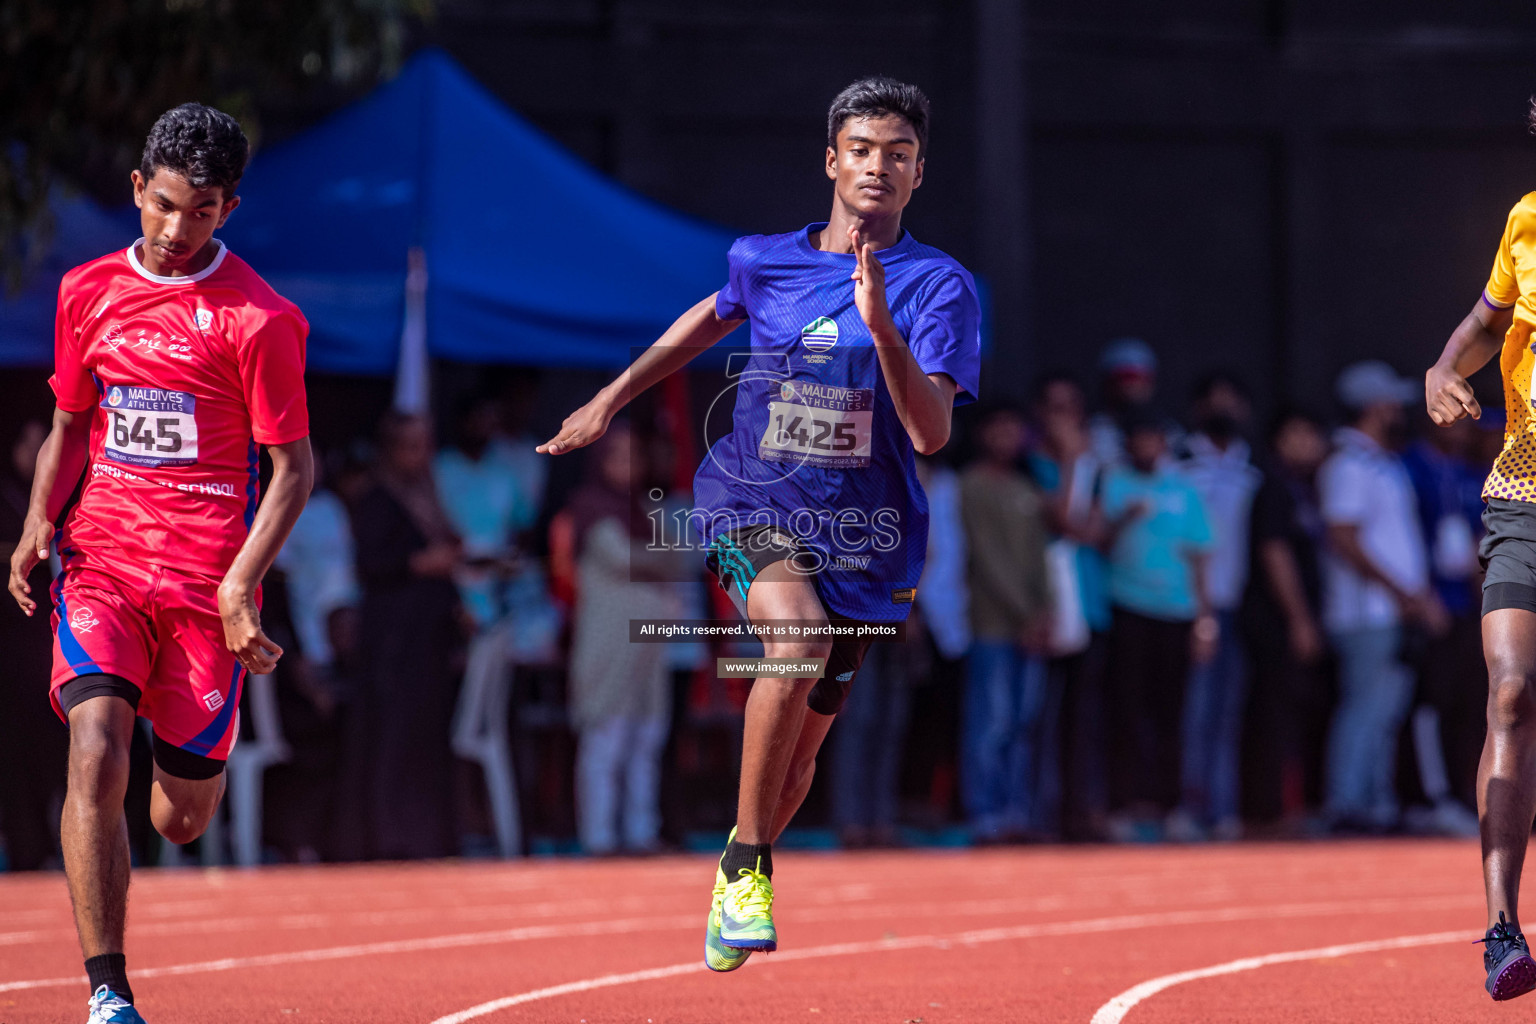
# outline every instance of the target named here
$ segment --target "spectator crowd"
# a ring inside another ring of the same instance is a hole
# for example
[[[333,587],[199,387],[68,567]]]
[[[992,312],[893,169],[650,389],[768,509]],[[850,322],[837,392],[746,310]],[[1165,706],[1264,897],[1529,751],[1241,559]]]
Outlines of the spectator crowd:
[[[1286,407],[1260,426],[1241,380],[1219,373],[1202,380],[1178,418],[1160,399],[1154,350],[1126,338],[1105,348],[1094,396],[1069,374],[1044,376],[1027,404],[988,403],[963,417],[960,441],[918,465],[931,511],[927,564],[904,640],[873,645],[842,715],[803,821],[851,846],[891,844],[944,834],[975,841],[1177,841],[1336,834],[1476,834],[1474,783],[1487,692],[1478,631],[1482,476],[1503,436],[1485,420],[1416,431],[1421,388],[1380,362],[1353,364],[1337,379],[1337,413]],[[746,682],[714,678],[716,651],[700,643],[631,643],[629,620],[734,615],[703,572],[700,552],[649,545],[655,523],[691,506],[678,450],[660,432],[621,422],[580,458],[581,481],[556,489],[517,408],[488,396],[454,409],[441,447],[428,418],[391,412],[367,446],[319,453],[317,487],[267,583],[263,619],[287,653],[273,679],[282,759],[265,774],[265,856],[296,861],[434,857],[520,848],[604,854],[663,850],[730,818]],[[51,642],[45,620],[0,613],[0,641],[13,669],[0,686],[0,840],[12,870],[55,866],[66,735],[42,696]],[[0,466],[0,537],[17,537],[43,426],[26,424]],[[129,809],[136,854],[146,858],[155,839]]]
[[[1233,839],[1248,834],[1291,835],[1418,833],[1476,835],[1475,771],[1482,738],[1486,677],[1479,644],[1481,485],[1503,430],[1469,420],[1410,439],[1422,387],[1374,360],[1350,366],[1337,379],[1337,424],[1310,409],[1284,408],[1258,433],[1248,392],[1236,377],[1214,373],[1197,386],[1184,421],[1168,418],[1157,403],[1156,356],[1146,344],[1125,338],[1102,354],[1102,412],[1089,416],[1085,392],[1069,376],[1046,377],[1028,410],[997,406],[981,414],[978,456],[961,473],[958,494],[971,603],[963,737],[962,805],[977,838],[1058,838],[1123,841]]]

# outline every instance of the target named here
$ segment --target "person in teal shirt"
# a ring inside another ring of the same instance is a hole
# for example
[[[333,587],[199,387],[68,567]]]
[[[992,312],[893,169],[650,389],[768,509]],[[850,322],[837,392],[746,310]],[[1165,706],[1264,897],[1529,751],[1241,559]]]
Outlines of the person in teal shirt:
[[[1103,482],[1104,516],[1117,525],[1109,551],[1111,599],[1114,605],[1152,618],[1170,621],[1193,622],[1204,608],[1202,573],[1197,569],[1213,545],[1213,533],[1200,495],[1176,467],[1166,462],[1164,435],[1161,426],[1145,421],[1129,441],[1131,464],[1110,469]]]
[[[1112,468],[1104,477],[1102,502],[1109,529],[1110,594],[1114,608],[1110,633],[1111,779],[1112,833],[1122,839],[1155,838],[1161,834],[1162,817],[1178,806],[1181,796],[1180,725],[1190,662],[1208,659],[1215,648],[1219,627],[1205,594],[1203,563],[1213,543],[1211,525],[1198,492],[1167,459],[1164,426],[1151,416],[1126,424],[1129,465]]]

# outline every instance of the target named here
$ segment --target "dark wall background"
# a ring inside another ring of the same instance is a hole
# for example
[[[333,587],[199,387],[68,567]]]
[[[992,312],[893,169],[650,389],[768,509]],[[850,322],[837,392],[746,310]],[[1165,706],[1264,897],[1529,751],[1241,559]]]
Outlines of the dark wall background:
[[[1069,0],[853,3],[764,0],[751,2],[442,0],[429,33],[509,103],[600,168],[657,200],[744,231],[781,231],[824,216],[831,198],[820,168],[827,100],[856,75],[881,71],[920,83],[933,100],[935,121],[926,181],[908,216],[912,231],[991,277],[997,321],[990,389],[1020,393],[1037,370],[1065,366],[1089,377],[1098,351],[1110,338],[1137,333],[1165,357],[1165,395],[1178,401],[1200,373],[1217,366],[1239,372],[1264,399],[1327,397],[1333,374],[1350,360],[1375,355],[1417,375],[1479,295],[1510,205],[1536,185],[1536,144],[1523,127],[1527,99],[1536,89],[1536,4],[1522,0]]]

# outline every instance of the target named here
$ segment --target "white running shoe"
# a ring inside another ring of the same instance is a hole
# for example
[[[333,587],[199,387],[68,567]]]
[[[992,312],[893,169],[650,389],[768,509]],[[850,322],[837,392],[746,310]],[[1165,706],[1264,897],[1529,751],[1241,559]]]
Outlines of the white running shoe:
[[[86,1024],[146,1024],[133,1005],[109,989],[105,984],[95,990],[89,1002],[90,1014]]]

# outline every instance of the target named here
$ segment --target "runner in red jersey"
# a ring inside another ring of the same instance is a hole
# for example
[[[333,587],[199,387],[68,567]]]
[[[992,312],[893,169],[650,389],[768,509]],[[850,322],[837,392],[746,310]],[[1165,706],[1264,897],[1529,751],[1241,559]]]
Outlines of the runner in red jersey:
[[[152,721],[155,765],[150,814],[158,831],[173,843],[188,843],[203,832],[223,792],[225,762],[238,734],[238,706],[244,673],[270,673],[282,651],[262,633],[259,615],[260,582],[302,509],[313,480],[303,373],[307,324],[298,310],[212,236],[239,203],[234,193],[248,156],[248,144],[233,118],[196,103],[167,112],[154,126],[133,182],[145,236],[127,248],[71,270],[61,285],[56,322],[53,429],[40,455],[27,520],[11,564],[10,590],[28,616],[38,609],[25,577],[54,541],[54,525],[83,472],[84,488],[57,535],[62,570],[52,589],[56,643],[50,697],[71,730],[69,785],[60,832],[75,916],[92,988],[90,1024],[138,1024],[122,952],[129,857],[122,810],[135,715]],[[270,492],[258,507],[258,446],[267,446],[274,468]]]

